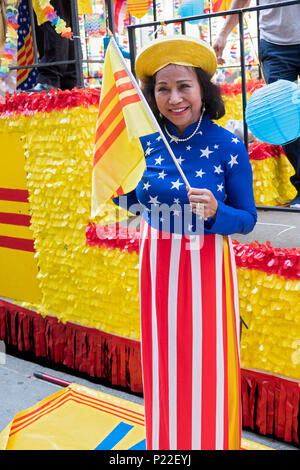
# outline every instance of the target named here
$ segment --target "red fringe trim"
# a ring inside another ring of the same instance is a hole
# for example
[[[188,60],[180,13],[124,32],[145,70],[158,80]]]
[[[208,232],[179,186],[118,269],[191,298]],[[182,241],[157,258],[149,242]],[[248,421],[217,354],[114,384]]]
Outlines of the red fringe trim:
[[[268,275],[275,274],[279,277],[282,276],[286,279],[295,280],[300,280],[300,248],[275,248],[268,242],[264,245],[256,241],[249,244],[242,244],[234,239],[233,245],[237,267],[264,271]],[[139,253],[139,231],[117,226],[103,227],[94,223],[90,223],[86,229],[86,243],[90,246],[97,246],[108,249],[118,249],[122,251],[134,252]]]
[[[118,249],[122,251],[134,252],[139,253],[139,245],[140,231],[138,230],[129,229],[122,227],[118,224],[111,226],[102,226],[98,224],[93,223],[89,223],[86,229],[86,241],[87,245],[92,246],[98,246],[102,248],[111,249]]]
[[[54,317],[43,317],[39,314],[12,304],[0,300],[0,338],[8,345],[16,347],[19,351],[32,353],[36,356],[61,364],[93,377],[104,378],[112,384],[127,388],[136,393],[142,393],[142,379],[140,361],[140,342],[107,333],[93,328],[86,327],[68,322],[64,324]]]
[[[234,95],[241,94],[242,92],[242,83],[224,83],[219,85],[220,90],[222,95]],[[252,94],[255,89],[260,88],[266,84],[263,80],[248,80],[246,84],[246,91],[247,93],[251,92]]]
[[[241,386],[242,395],[243,425],[244,429],[248,427],[258,432],[263,435],[267,434],[291,443],[299,444],[299,435],[298,422],[300,391],[299,384],[282,378],[265,374],[259,372],[242,369]]]
[[[29,93],[23,92],[10,95],[7,94],[5,103],[0,104],[0,112],[1,118],[10,117],[14,114],[19,115],[34,115],[36,112],[49,113],[53,111],[59,111],[76,107],[83,106],[88,107],[93,105],[98,107],[100,96],[100,91],[90,88],[83,88],[79,89],[75,88],[71,90],[52,90],[48,93]]]
[[[249,152],[249,159],[252,160],[264,160],[270,158],[275,158],[279,159],[284,152],[281,146],[274,145],[266,143],[261,143],[255,142],[251,144],[249,144],[248,154]]]
[[[300,280],[300,248],[293,248],[289,249],[285,248],[273,248],[269,241],[265,245],[259,243],[256,241],[249,244],[241,244],[235,240],[233,243],[237,267],[252,269],[263,271],[268,275],[275,274],[279,277],[282,276],[286,279],[295,280]]]
[[[5,102],[0,105],[0,113],[1,117],[9,117],[13,114],[26,115],[31,115],[37,112],[44,112],[59,111],[66,108],[71,108],[81,106],[89,106],[93,105],[97,106],[99,104],[101,89],[83,88],[79,89],[75,88],[71,90],[52,90],[48,93],[33,93],[29,94],[25,92],[16,92],[11,95],[7,94]],[[242,87],[240,83],[236,84],[228,83],[220,85],[221,94],[226,95],[236,95],[242,93]],[[255,91],[253,90],[264,85],[264,81],[249,80],[246,86],[247,92]]]
[[[129,388],[133,393],[143,393],[142,381],[140,351],[140,342],[108,334],[98,330],[70,323],[64,324],[53,317],[44,317],[31,311],[0,300],[0,339],[22,351],[34,353],[36,357],[41,357],[87,374],[93,377],[105,378],[113,385]],[[249,428],[263,435],[267,434],[291,443],[299,444],[298,416],[299,412],[300,389],[298,383],[281,378],[254,371],[241,369],[241,389],[243,428]]]

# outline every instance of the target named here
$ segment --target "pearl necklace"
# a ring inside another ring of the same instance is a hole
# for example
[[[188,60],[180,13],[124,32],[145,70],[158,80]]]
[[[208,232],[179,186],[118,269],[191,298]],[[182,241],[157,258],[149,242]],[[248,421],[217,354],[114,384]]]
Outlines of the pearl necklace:
[[[197,132],[198,131],[201,124],[202,118],[204,113],[204,109],[200,117],[197,125],[195,129],[191,135],[185,138],[180,138],[174,135],[170,134],[166,126],[166,124],[164,124],[164,129],[168,136],[170,137],[171,141],[175,141],[176,143],[180,142],[184,142],[190,140]]]

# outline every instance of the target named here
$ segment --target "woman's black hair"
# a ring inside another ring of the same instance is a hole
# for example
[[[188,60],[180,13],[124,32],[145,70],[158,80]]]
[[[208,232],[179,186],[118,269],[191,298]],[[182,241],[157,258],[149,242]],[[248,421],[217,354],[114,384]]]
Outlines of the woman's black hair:
[[[218,86],[211,81],[209,74],[200,68],[194,67],[200,85],[203,93],[202,100],[205,106],[205,113],[213,120],[219,119],[225,115],[225,108],[223,100]],[[164,125],[165,118],[161,116],[157,107],[154,93],[156,74],[149,78],[147,82],[143,84],[142,90],[145,97],[160,126]]]

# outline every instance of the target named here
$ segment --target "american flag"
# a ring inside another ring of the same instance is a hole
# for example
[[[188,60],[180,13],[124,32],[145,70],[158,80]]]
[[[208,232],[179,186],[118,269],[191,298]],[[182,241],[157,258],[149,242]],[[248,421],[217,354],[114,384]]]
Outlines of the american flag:
[[[32,33],[30,21],[29,10],[27,0],[21,0],[19,5],[18,12],[18,22],[19,26],[18,33],[18,42],[17,63],[20,67],[20,65],[28,65],[33,63],[34,61]],[[35,85],[37,79],[38,73],[37,69],[17,69],[17,90],[27,90],[31,88]]]

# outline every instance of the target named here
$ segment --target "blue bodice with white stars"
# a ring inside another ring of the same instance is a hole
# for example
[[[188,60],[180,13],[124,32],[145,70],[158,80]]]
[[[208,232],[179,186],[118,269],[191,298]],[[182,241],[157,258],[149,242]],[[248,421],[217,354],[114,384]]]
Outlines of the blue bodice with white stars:
[[[191,187],[209,189],[218,201],[218,208],[215,220],[209,219],[204,222],[204,234],[218,233],[224,235],[236,233],[249,233],[254,227],[257,217],[253,193],[252,178],[252,171],[247,152],[241,140],[231,133],[210,120],[209,116],[204,116],[198,131],[192,138],[186,141],[177,141],[165,134],[174,154],[184,173]],[[139,202],[143,207],[143,217],[150,225],[159,230],[180,233],[187,235],[203,233],[203,221],[200,216],[193,213],[188,199],[186,185],[162,140],[158,132],[141,138],[140,139],[145,154],[146,168],[142,177],[135,190],[128,194],[127,208]],[[169,122],[167,126],[170,134],[182,138],[188,137],[196,128],[197,122],[185,129],[183,135],[179,135],[174,125]],[[118,203],[117,197],[114,201]]]

